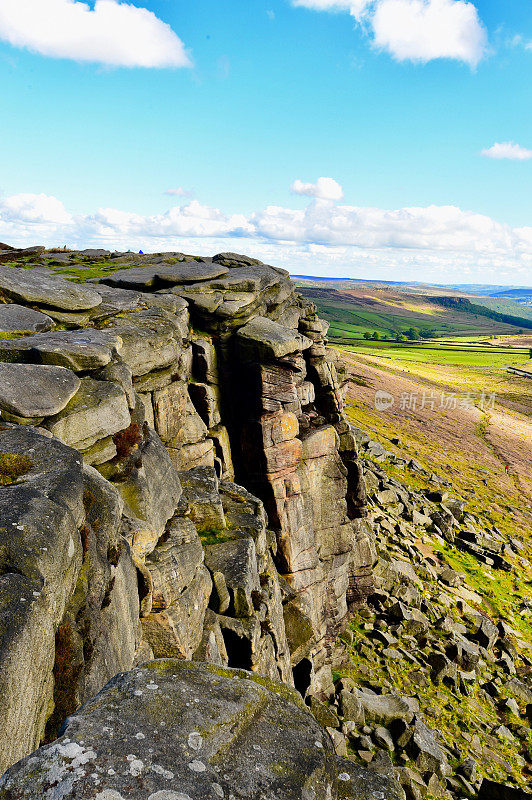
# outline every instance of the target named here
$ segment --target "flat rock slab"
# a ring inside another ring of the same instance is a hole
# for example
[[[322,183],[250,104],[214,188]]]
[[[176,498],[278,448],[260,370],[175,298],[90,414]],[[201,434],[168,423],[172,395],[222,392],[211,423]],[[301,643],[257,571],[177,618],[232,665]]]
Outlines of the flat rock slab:
[[[75,797],[79,800],[211,800],[232,797],[236,800],[301,800],[307,798],[338,800],[398,800],[405,795],[388,779],[336,756],[329,736],[318,724],[293,689],[243,671],[173,660],[159,660],[114,678],[97,697],[68,719],[63,736],[12,767],[0,780],[0,800],[31,800],[50,797],[60,798]]]
[[[147,290],[160,288],[164,286],[170,286],[195,283],[199,281],[206,281],[219,277],[228,273],[228,268],[218,264],[193,261],[185,261],[172,265],[165,264],[120,270],[107,277],[101,279],[100,283],[127,289]]]
[[[256,317],[238,330],[237,337],[240,346],[251,356],[267,359],[276,359],[311,347],[312,341],[298,332],[283,326],[265,317]]]
[[[107,365],[111,361],[113,350],[120,350],[122,342],[119,336],[115,333],[90,329],[44,333],[18,339],[0,340],[0,361],[30,363],[41,363],[62,366],[75,371],[80,370],[98,369]]]
[[[132,311],[136,310],[139,306],[141,297],[141,293],[137,291],[120,288],[103,284],[98,284],[98,292],[102,297],[102,305],[97,309],[96,318],[117,313]]]
[[[80,387],[80,379],[70,370],[58,366],[6,363],[0,363],[0,409],[24,418],[42,418],[56,414],[63,410]]]
[[[0,333],[13,332],[41,332],[50,331],[54,326],[54,322],[52,318],[44,314],[29,308],[16,304],[0,305]]]
[[[9,298],[29,303],[42,304],[55,308],[71,311],[85,310],[97,307],[102,301],[101,297],[95,289],[80,285],[40,270],[36,270],[12,267],[1,265],[0,270],[0,290]]]

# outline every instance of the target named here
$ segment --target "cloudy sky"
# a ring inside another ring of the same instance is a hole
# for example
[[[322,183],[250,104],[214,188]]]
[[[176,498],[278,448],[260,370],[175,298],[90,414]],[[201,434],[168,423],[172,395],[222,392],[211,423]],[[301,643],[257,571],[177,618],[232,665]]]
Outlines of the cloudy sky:
[[[532,0],[299,0],[95,0],[0,0],[0,241],[18,245],[42,244],[152,251],[173,249],[206,255],[226,249],[248,253],[297,273],[401,280],[532,285]]]

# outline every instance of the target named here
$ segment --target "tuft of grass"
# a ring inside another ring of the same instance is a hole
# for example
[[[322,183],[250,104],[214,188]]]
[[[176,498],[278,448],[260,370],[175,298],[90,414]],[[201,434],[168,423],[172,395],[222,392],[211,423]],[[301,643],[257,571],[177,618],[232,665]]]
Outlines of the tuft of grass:
[[[234,533],[227,529],[219,529],[213,527],[202,531],[199,534],[203,546],[206,546],[223,543],[234,538]]]
[[[17,454],[0,452],[0,486],[10,485],[17,482],[18,480],[31,470],[34,464],[29,458]]]

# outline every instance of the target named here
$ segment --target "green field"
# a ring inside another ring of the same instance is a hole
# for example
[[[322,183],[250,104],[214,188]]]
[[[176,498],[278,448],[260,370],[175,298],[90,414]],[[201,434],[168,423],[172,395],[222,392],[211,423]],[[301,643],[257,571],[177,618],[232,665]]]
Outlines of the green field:
[[[363,341],[353,345],[342,345],[340,349],[350,352],[376,356],[380,358],[387,358],[400,362],[426,363],[446,365],[468,366],[486,368],[503,368],[514,365],[522,365],[530,360],[529,350],[513,348],[479,347],[459,345],[455,346],[444,343],[435,343],[418,345],[373,341]]]
[[[362,338],[364,333],[377,331],[381,336],[393,338],[409,327],[416,326],[423,330],[434,332],[441,336],[464,330],[467,325],[466,321],[460,324],[445,321],[435,315],[413,313],[408,315],[394,313],[392,306],[385,314],[366,310],[353,303],[328,301],[312,298],[317,305],[319,314],[330,323],[329,337],[338,338]]]

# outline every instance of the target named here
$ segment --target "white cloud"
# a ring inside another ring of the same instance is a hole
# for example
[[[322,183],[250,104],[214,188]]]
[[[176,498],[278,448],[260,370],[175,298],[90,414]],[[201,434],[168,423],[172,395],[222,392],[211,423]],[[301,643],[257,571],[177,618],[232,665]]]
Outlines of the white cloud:
[[[488,158],[495,159],[526,160],[532,159],[532,150],[521,146],[513,142],[504,142],[500,143],[496,142],[489,148],[481,150],[481,155]]]
[[[26,48],[45,56],[91,62],[113,66],[136,67],[184,67],[192,65],[182,42],[169,25],[161,21],[153,12],[119,0],[96,0],[93,10],[87,3],[73,0],[0,0],[0,38],[14,46]]]
[[[337,0],[292,0],[292,5],[327,11],[346,10],[360,23],[364,23],[364,28],[372,32],[374,46],[388,52],[399,61],[427,62],[436,59],[444,58],[458,60],[476,66],[487,52],[487,35],[474,4],[466,0]]]
[[[345,205],[314,199],[303,209],[269,206],[250,215],[229,214],[194,200],[160,214],[147,216],[112,208],[101,208],[91,214],[73,216],[57,198],[44,195],[19,194],[0,200],[0,241],[22,246],[35,244],[101,247],[150,251],[171,250],[208,254],[228,250],[238,250],[286,268],[295,273],[441,282],[470,282],[529,283],[532,272],[532,227],[513,228],[483,215],[451,206],[410,207],[393,210]]]
[[[343,198],[343,190],[340,184],[330,177],[319,177],[315,184],[304,182],[298,179],[293,182],[290,188],[292,193],[305,196],[312,197],[323,200],[328,200],[337,201]]]
[[[0,221],[28,224],[71,224],[72,216],[67,212],[62,202],[55,197],[43,194],[36,194],[20,193],[0,201]]]
[[[476,66],[485,54],[487,43],[486,32],[480,22],[476,8],[472,3],[461,0],[380,0],[377,4],[372,21],[375,45],[390,52],[396,59],[426,62],[440,58],[454,59]]]

